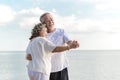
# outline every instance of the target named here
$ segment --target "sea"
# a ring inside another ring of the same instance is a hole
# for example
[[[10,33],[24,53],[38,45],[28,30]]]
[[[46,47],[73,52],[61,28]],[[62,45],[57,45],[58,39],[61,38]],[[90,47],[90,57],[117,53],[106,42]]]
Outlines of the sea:
[[[120,50],[69,50],[71,51],[67,51],[67,54],[66,52],[69,61],[69,65],[68,69],[69,75],[69,80],[120,80]],[[0,51],[0,80],[29,80],[29,78],[27,72],[27,68],[26,66],[28,62],[25,58],[25,51]]]

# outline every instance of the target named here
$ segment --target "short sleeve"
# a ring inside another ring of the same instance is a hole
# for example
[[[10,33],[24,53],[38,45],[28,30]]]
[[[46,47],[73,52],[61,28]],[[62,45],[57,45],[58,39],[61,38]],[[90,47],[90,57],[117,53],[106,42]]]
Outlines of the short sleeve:
[[[71,40],[66,32],[63,30],[63,38],[66,44],[68,41],[72,41]]]
[[[53,44],[50,40],[46,39],[45,38],[45,42],[44,47],[47,52],[52,52],[55,48],[56,47],[55,44]]]

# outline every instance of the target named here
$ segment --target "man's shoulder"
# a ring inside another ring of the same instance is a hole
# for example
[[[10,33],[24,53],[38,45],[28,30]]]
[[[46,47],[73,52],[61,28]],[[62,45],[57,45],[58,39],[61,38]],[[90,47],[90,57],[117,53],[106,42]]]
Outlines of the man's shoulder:
[[[58,30],[65,30],[62,28],[55,28]]]
[[[62,28],[56,28],[56,32],[64,33],[64,29]]]

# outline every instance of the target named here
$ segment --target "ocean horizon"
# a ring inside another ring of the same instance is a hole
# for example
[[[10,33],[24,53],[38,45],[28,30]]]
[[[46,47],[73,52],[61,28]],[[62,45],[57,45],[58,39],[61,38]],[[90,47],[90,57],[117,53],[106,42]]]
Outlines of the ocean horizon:
[[[68,57],[69,63],[69,68],[68,66],[69,74],[69,80],[120,80],[120,50],[71,50],[66,52]],[[27,61],[25,58],[25,51],[0,51],[0,80],[29,80],[27,73],[27,67],[26,69]]]

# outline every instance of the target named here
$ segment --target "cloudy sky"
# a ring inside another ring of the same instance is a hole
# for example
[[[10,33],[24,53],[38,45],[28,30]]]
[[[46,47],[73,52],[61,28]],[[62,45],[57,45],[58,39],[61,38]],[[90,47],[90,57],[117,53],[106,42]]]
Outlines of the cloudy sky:
[[[0,51],[7,51],[20,50],[24,51],[25,50],[29,40],[28,39],[30,36],[31,30],[34,25],[39,22],[39,16],[45,12],[50,12],[54,17],[56,25],[56,27],[65,29],[65,30],[71,38],[72,39],[78,40],[80,43],[80,50],[120,50],[120,4],[119,6],[120,1],[118,0],[58,0],[10,0],[0,0]]]

